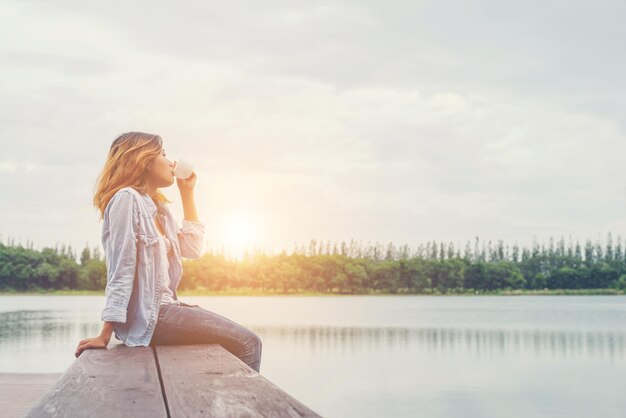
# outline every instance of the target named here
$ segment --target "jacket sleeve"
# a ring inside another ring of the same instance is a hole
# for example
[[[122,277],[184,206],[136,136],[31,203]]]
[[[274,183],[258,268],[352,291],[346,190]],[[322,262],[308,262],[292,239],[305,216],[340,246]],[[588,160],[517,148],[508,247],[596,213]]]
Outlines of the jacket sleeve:
[[[200,258],[203,252],[204,236],[205,225],[203,223],[194,221],[182,220],[182,228],[178,228],[177,233],[180,245],[181,252],[181,256],[190,259],[195,259]]]
[[[105,307],[101,314],[101,319],[104,321],[125,323],[127,318],[127,307],[133,288],[137,259],[137,241],[139,226],[139,220],[134,197],[129,191],[121,191],[112,197],[108,207],[109,240],[105,248],[107,269],[107,283],[105,291]]]

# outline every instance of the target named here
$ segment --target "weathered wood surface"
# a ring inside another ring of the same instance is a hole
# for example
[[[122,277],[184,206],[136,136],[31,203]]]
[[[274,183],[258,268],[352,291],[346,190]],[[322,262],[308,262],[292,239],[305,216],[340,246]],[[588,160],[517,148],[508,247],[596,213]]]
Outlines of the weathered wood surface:
[[[120,343],[110,343],[108,349],[86,349],[53,387],[40,398],[28,412],[27,417],[241,417],[319,417],[319,415],[263,377],[221,346],[216,344],[208,344],[144,347],[127,347]]]
[[[63,373],[2,373],[0,376],[0,416],[3,418],[22,418],[38,399],[42,397],[61,377]]]
[[[155,346],[170,414],[174,417],[320,417],[316,413],[266,379],[232,354],[217,344],[201,344],[181,346]]]
[[[167,417],[157,369],[152,347],[127,347],[119,343],[107,349],[87,349],[74,362],[54,387],[41,398],[28,413],[27,417]]]

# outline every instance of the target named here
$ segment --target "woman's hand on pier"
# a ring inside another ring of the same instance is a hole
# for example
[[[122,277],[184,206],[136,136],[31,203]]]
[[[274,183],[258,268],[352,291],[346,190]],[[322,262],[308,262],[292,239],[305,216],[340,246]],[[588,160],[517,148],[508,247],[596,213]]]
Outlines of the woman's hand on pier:
[[[110,340],[102,336],[98,336],[93,338],[88,338],[80,341],[75,353],[75,357],[79,357],[82,352],[86,349],[99,348],[106,348]]]

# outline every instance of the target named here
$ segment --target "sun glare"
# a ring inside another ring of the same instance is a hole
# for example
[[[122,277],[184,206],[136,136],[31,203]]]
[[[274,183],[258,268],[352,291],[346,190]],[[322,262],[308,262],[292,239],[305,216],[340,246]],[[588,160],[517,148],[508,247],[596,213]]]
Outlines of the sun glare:
[[[256,238],[254,225],[249,217],[242,215],[233,215],[227,223],[226,226],[226,237],[230,248],[234,251],[237,256],[242,256],[245,249],[251,249],[253,242]]]

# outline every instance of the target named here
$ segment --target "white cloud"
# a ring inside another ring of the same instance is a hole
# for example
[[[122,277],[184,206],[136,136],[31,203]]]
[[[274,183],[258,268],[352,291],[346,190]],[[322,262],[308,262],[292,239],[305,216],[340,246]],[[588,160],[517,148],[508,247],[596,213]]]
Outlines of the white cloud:
[[[24,236],[46,245],[61,239],[79,246],[99,243],[99,222],[90,202],[94,183],[114,136],[127,130],[141,130],[161,134],[170,157],[193,156],[199,175],[198,206],[211,238],[219,241],[220,225],[239,209],[264,222],[257,238],[277,247],[290,248],[293,241],[358,239],[414,243],[427,239],[503,238],[517,240],[563,234],[583,237],[622,229],[626,173],[621,162],[626,147],[621,90],[626,62],[620,52],[625,33],[615,14],[591,2],[552,8],[544,4],[541,14],[527,4],[483,2],[455,14],[449,2],[396,3],[334,1],[309,4],[272,2],[188,3],[184,9],[168,3],[130,3],[121,8],[88,3],[4,2],[0,7],[0,37],[13,40],[0,49],[0,156],[0,172],[12,175],[0,188],[6,199],[0,205],[3,236]],[[62,195],[64,202],[43,212],[41,201],[52,201]],[[182,219],[179,201],[172,209]],[[595,18],[590,28],[587,17],[593,10]],[[175,187],[165,192],[176,200]]]
[[[18,164],[13,161],[7,160],[0,162],[0,171],[6,172],[10,172],[11,173],[17,171],[18,165]]]

